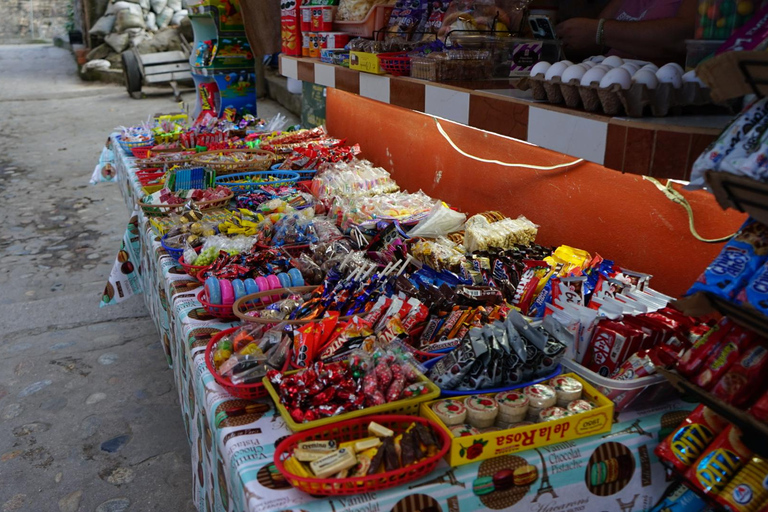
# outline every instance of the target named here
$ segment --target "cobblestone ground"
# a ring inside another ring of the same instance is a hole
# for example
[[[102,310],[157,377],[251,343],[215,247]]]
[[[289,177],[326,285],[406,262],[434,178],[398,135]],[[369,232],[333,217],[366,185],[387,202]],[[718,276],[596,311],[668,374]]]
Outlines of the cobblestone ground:
[[[116,184],[87,184],[107,134],[114,126],[135,124],[153,114],[177,109],[170,94],[132,101],[121,87],[79,82],[71,55],[62,49],[38,45],[0,46],[0,299],[0,475],[0,511],[64,512],[192,511],[189,448],[181,419],[171,370],[167,368],[157,334],[139,296],[120,305],[99,309],[99,299],[129,217]],[[262,101],[259,114],[269,117],[278,111],[274,104]]]

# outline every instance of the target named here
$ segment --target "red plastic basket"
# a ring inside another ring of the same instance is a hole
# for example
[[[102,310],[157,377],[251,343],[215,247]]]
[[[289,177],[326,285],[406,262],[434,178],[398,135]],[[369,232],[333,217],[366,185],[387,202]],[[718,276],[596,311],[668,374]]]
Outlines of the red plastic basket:
[[[180,265],[188,275],[197,279],[200,273],[211,268],[214,265],[212,264],[204,266],[200,266],[190,265],[185,262],[183,254],[178,260],[178,262]],[[201,253],[202,246],[195,249],[197,254]]]
[[[277,446],[274,457],[274,462],[277,468],[295,488],[314,495],[349,495],[381,490],[402,485],[431,473],[449,449],[451,444],[451,439],[446,431],[430,420],[416,416],[398,415],[374,415],[361,417],[297,433],[284,440]],[[325,440],[334,439],[338,443],[369,437],[367,427],[372,420],[388,428],[403,432],[412,422],[420,423],[430,430],[437,437],[440,448],[438,453],[419,462],[397,470],[372,475],[338,479],[325,479],[301,477],[289,472],[282,463],[290,456],[298,443],[311,440]]]
[[[134,157],[140,159],[144,159],[148,157],[152,146],[147,146],[143,147],[135,147],[130,149]]]
[[[234,313],[231,305],[216,305],[209,302],[204,288],[197,294],[197,299],[211,316],[224,320],[234,320],[238,318]]]
[[[381,67],[386,71],[394,76],[410,76],[411,58],[406,52],[394,52],[392,53],[382,53],[378,54]]]
[[[222,376],[217,372],[213,363],[213,355],[220,340],[226,336],[232,334],[243,326],[237,326],[219,332],[210,339],[206,347],[205,358],[205,362],[208,369],[218,384],[234,397],[249,400],[253,400],[269,396],[262,382],[250,384],[233,384],[229,379]],[[283,371],[288,369],[290,358],[289,352]]]

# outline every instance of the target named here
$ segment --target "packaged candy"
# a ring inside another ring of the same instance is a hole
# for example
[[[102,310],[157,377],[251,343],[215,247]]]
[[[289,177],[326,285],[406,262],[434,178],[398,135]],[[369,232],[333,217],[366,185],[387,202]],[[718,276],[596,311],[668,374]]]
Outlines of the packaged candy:
[[[727,299],[733,299],[768,258],[768,228],[750,217],[743,225],[740,230],[725,246],[721,252],[700,276],[687,293],[689,295],[701,291],[713,293]]]
[[[697,158],[693,165],[690,188],[703,188],[706,184],[704,175],[707,170],[726,170],[721,168],[723,161],[735,151],[738,151],[748,138],[750,130],[768,116],[768,102],[765,97],[753,102],[746,106],[740,115],[735,118],[723,131],[719,137]],[[757,144],[751,143],[752,147],[756,148]]]
[[[683,472],[695,462],[718,434],[729,425],[727,421],[708,408],[700,404],[675,430],[656,447],[655,452],[659,458],[675,467],[678,472]]]
[[[706,361],[710,354],[718,350],[725,342],[725,337],[735,325],[726,317],[725,317],[697,340],[690,348],[683,352],[677,364],[676,369],[680,374],[690,378],[698,374]]]
[[[694,381],[695,384],[707,390],[713,387],[730,368],[753,343],[755,339],[755,335],[753,331],[734,326],[725,337],[723,345],[717,349],[713,351],[703,366],[701,371]]]
[[[612,380],[625,381],[641,378],[656,373],[655,366],[648,353],[650,351],[642,351],[632,355],[620,366],[617,369],[611,377]],[[608,398],[614,402],[616,410],[622,410],[628,406],[645,388],[641,387],[633,390],[611,389],[600,387],[600,391]]]
[[[598,323],[582,363],[589,369],[604,376],[611,376],[617,369],[632,353],[636,352],[643,338],[642,332],[619,322],[607,321]]]
[[[768,462],[761,457],[753,456],[741,469],[721,492],[716,496],[716,501],[730,512],[753,512],[759,510],[760,505],[768,502],[768,488],[765,484],[768,477]]]
[[[703,493],[716,495],[727,485],[740,469],[744,465],[748,462],[752,454],[741,441],[741,431],[733,425],[728,425],[712,442],[702,454],[690,467],[685,474],[686,479]]]
[[[761,395],[750,408],[749,411],[753,416],[764,423],[768,423],[768,391],[767,391]]]
[[[741,357],[720,379],[712,389],[712,393],[734,406],[742,408],[751,402],[759,391],[765,388],[766,376],[768,376],[768,351],[762,344],[756,344],[745,351]]]
[[[738,295],[736,300],[737,302],[747,304],[765,315],[768,315],[768,262],[761,266],[758,270],[750,279],[747,285]]]

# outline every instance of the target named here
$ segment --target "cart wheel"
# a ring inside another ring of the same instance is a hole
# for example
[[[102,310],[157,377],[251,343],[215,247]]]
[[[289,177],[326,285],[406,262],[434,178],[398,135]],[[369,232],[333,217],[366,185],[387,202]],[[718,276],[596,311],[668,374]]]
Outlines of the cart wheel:
[[[126,83],[126,89],[130,96],[136,99],[141,97],[142,79],[138,61],[133,51],[129,50],[123,52],[121,55],[124,75]]]

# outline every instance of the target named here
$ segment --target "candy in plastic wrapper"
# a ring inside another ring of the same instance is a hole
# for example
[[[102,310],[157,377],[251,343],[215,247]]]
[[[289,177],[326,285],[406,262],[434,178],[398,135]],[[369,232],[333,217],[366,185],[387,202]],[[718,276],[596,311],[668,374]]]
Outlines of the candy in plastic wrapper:
[[[712,388],[751,345],[755,339],[755,335],[753,331],[734,326],[724,339],[725,343],[716,350],[714,350],[705,363],[701,371],[694,380],[695,384],[703,388],[708,390]]]
[[[399,399],[404,389],[405,385],[405,381],[404,377],[400,377],[392,380],[386,393],[385,398],[387,402],[391,402],[395,401]]]
[[[768,258],[768,228],[750,217],[742,226],[740,230],[725,246],[715,259],[699,277],[687,293],[689,295],[700,291],[709,292],[727,299],[733,299]]]
[[[730,424],[718,435],[699,458],[693,463],[685,474],[685,478],[694,486],[705,494],[717,494],[724,488],[740,469],[744,465],[748,462],[752,454],[741,441],[741,431],[736,427]]]
[[[619,381],[628,381],[648,376],[656,373],[655,365],[648,354],[648,351],[641,351],[630,356],[622,365],[618,367],[611,379]],[[599,389],[607,398],[614,402],[616,410],[620,411],[627,407],[635,398],[645,390],[644,387],[628,390],[613,388],[606,388],[601,386]]]
[[[737,302],[747,304],[760,312],[764,315],[768,315],[768,263],[764,263],[751,278],[746,286],[737,296]]]
[[[705,172],[711,170],[721,170],[722,162],[743,144],[753,126],[758,125],[768,114],[768,102],[765,97],[748,104],[744,109],[723,131],[720,135],[693,163],[690,188],[702,188],[706,186],[705,177]]]
[[[690,378],[698,374],[711,353],[718,350],[725,342],[726,336],[735,325],[726,317],[725,317],[697,340],[690,348],[683,352],[677,363],[676,370],[681,374]]]
[[[662,460],[674,466],[677,471],[682,473],[698,459],[713,440],[729,423],[712,410],[703,405],[699,405],[679,426],[656,447],[655,454]]]
[[[425,382],[418,382],[411,384],[404,388],[402,395],[405,398],[409,398],[423,395],[429,393],[430,390]]]
[[[468,336],[464,338],[459,346],[437,362],[429,372],[428,376],[435,384],[444,389],[453,389],[463,378],[470,370],[473,363],[481,356],[486,353],[488,349],[482,337],[482,330],[479,328],[474,328],[469,331]]]
[[[761,504],[768,505],[768,469],[768,461],[758,456],[753,456],[734,477],[731,481],[714,499],[730,512],[756,512]]]
[[[737,407],[742,408],[747,405],[764,386],[768,372],[768,350],[761,345],[757,344],[746,350],[738,361],[720,379],[711,391],[714,395]]]
[[[750,408],[749,411],[754,417],[763,422],[768,423],[768,391],[767,391],[761,395]]]

